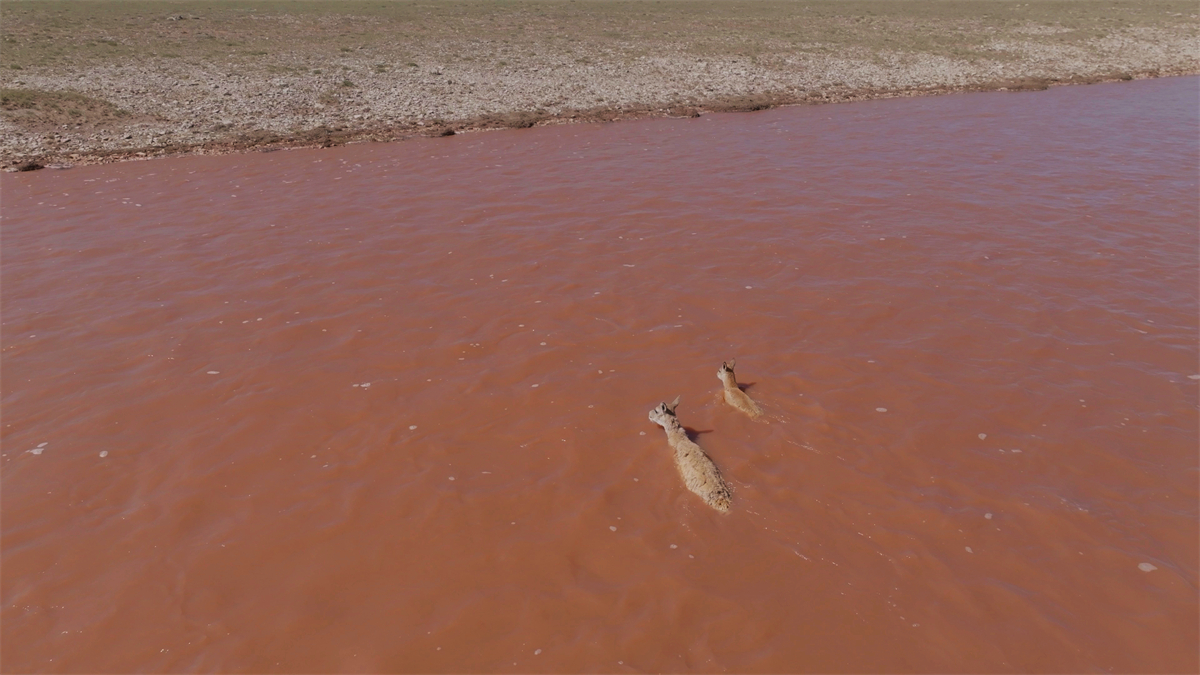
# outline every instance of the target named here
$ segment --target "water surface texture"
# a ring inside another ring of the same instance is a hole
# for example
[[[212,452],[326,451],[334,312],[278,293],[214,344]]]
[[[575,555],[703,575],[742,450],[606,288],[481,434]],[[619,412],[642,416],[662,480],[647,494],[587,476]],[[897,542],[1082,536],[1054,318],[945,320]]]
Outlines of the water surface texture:
[[[591,126],[562,126],[333,149],[167,160],[3,176],[2,648],[8,672],[654,672],[1195,672],[1198,652],[1198,79],[1182,78],[1023,93],[962,95]],[[679,415],[734,487],[731,513],[718,514],[684,489],[650,408],[682,394]],[[720,402],[717,366],[736,355],[739,377],[767,414],[755,423]]]

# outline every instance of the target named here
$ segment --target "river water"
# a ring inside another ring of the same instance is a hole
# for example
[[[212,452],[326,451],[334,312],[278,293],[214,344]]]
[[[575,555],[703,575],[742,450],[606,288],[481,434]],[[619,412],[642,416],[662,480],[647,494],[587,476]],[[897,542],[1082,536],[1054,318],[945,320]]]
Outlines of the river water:
[[[172,159],[3,176],[2,642],[6,672],[464,672],[1196,672],[1198,664],[1198,115],[1197,77],[1019,93],[982,93],[611,124],[560,126],[318,150]],[[684,489],[650,408],[682,394],[678,414],[734,488],[732,509],[720,515]],[[736,356],[738,377],[767,415],[753,422],[719,401],[718,365]]]

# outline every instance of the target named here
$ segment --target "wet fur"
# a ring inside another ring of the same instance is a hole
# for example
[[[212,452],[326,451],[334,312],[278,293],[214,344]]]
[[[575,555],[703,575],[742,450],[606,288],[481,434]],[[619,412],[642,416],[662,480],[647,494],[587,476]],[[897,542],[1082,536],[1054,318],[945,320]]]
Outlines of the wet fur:
[[[723,362],[717,373],[718,377],[723,383],[723,398],[728,405],[748,415],[755,420],[763,415],[762,409],[744,392],[738,387],[734,371],[736,359],[727,363]]]
[[[674,451],[675,464],[686,487],[692,492],[700,497],[711,507],[721,512],[727,512],[731,504],[731,492],[715,464],[698,445],[689,439],[686,432],[678,421],[675,412],[679,399],[670,405],[663,403],[649,412],[649,419],[663,428],[667,435],[668,443]]]

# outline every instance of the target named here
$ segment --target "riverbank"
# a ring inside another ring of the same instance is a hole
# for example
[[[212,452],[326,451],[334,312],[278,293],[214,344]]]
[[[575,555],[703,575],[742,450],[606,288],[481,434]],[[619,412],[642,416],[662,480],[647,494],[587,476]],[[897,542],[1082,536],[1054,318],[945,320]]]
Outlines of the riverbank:
[[[14,0],[3,6],[0,82],[0,165],[7,168],[96,163],[165,155],[333,145],[494,128],[660,116],[978,90],[1038,89],[1060,84],[1200,73],[1200,21],[1193,3],[1162,0],[1145,2],[926,0],[785,2],[561,0],[514,2],[367,3],[356,0],[285,2],[68,2],[64,0]]]

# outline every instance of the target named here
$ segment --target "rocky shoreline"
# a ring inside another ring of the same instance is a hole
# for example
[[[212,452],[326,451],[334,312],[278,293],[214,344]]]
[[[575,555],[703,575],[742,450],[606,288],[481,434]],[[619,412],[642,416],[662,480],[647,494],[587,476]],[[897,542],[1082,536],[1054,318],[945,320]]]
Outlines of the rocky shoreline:
[[[28,45],[27,64],[0,70],[0,167],[9,170],[102,163],[185,154],[216,154],[446,135],[488,129],[765,109],[769,107],[975,91],[1043,89],[1052,86],[1200,73],[1198,18],[1159,7],[1161,21],[1151,26],[1123,26],[1099,31],[1079,23],[1085,19],[1049,15],[997,20],[982,16],[918,25],[907,15],[881,17],[853,3],[822,5],[833,10],[809,18],[816,35],[836,36],[840,42],[783,42],[765,21],[716,34],[701,50],[698,37],[628,35],[616,42],[595,30],[596,16],[546,16],[545,8],[565,11],[566,3],[547,2],[536,9],[478,15],[477,21],[507,20],[535,39],[518,48],[489,23],[490,32],[472,36],[460,30],[443,39],[422,28],[423,39],[400,50],[390,38],[398,28],[381,18],[342,14],[312,18],[257,14],[226,17],[213,8],[206,16],[183,14],[123,17],[125,36],[97,21],[96,35],[77,37],[79,51],[110,44],[139,46],[136,58],[96,57],[95,63],[46,56],[46,31],[38,32],[38,17],[6,14],[5,44]],[[220,37],[231,50],[227,55],[179,41],[186,36]],[[313,37],[282,45],[296,25],[307,26]],[[802,14],[796,5],[783,5],[782,23]],[[662,23],[693,21],[678,13],[662,18]],[[195,54],[144,50],[178,49],[188,44]],[[359,28],[354,40],[344,39],[347,24]],[[326,35],[338,35],[334,44],[362,44],[332,48]],[[1019,10],[1022,4],[1004,3],[1000,7]],[[372,25],[383,37],[372,41]]]
[[[691,104],[665,106],[638,104],[554,113],[518,112],[483,115],[473,119],[451,121],[413,122],[383,126],[323,125],[293,134],[258,130],[227,138],[189,143],[165,143],[151,141],[143,146],[135,143],[130,147],[100,147],[79,152],[55,151],[6,157],[0,165],[6,171],[26,171],[187,155],[219,155],[255,151],[265,152],[297,148],[323,148],[362,142],[389,142],[421,137],[444,137],[462,133],[508,128],[527,128],[540,125],[608,122],[655,117],[695,117],[714,112],[749,112],[783,106],[839,103],[877,99],[992,91],[1035,91],[1062,85],[1077,85],[1192,74],[1188,72],[1164,75],[1160,70],[1138,74],[1118,73],[1105,76],[1077,77],[1063,79],[1025,78],[959,86],[933,86],[896,89],[821,92],[803,96],[785,94],[764,94],[732,97]],[[134,140],[131,132],[124,141]]]

